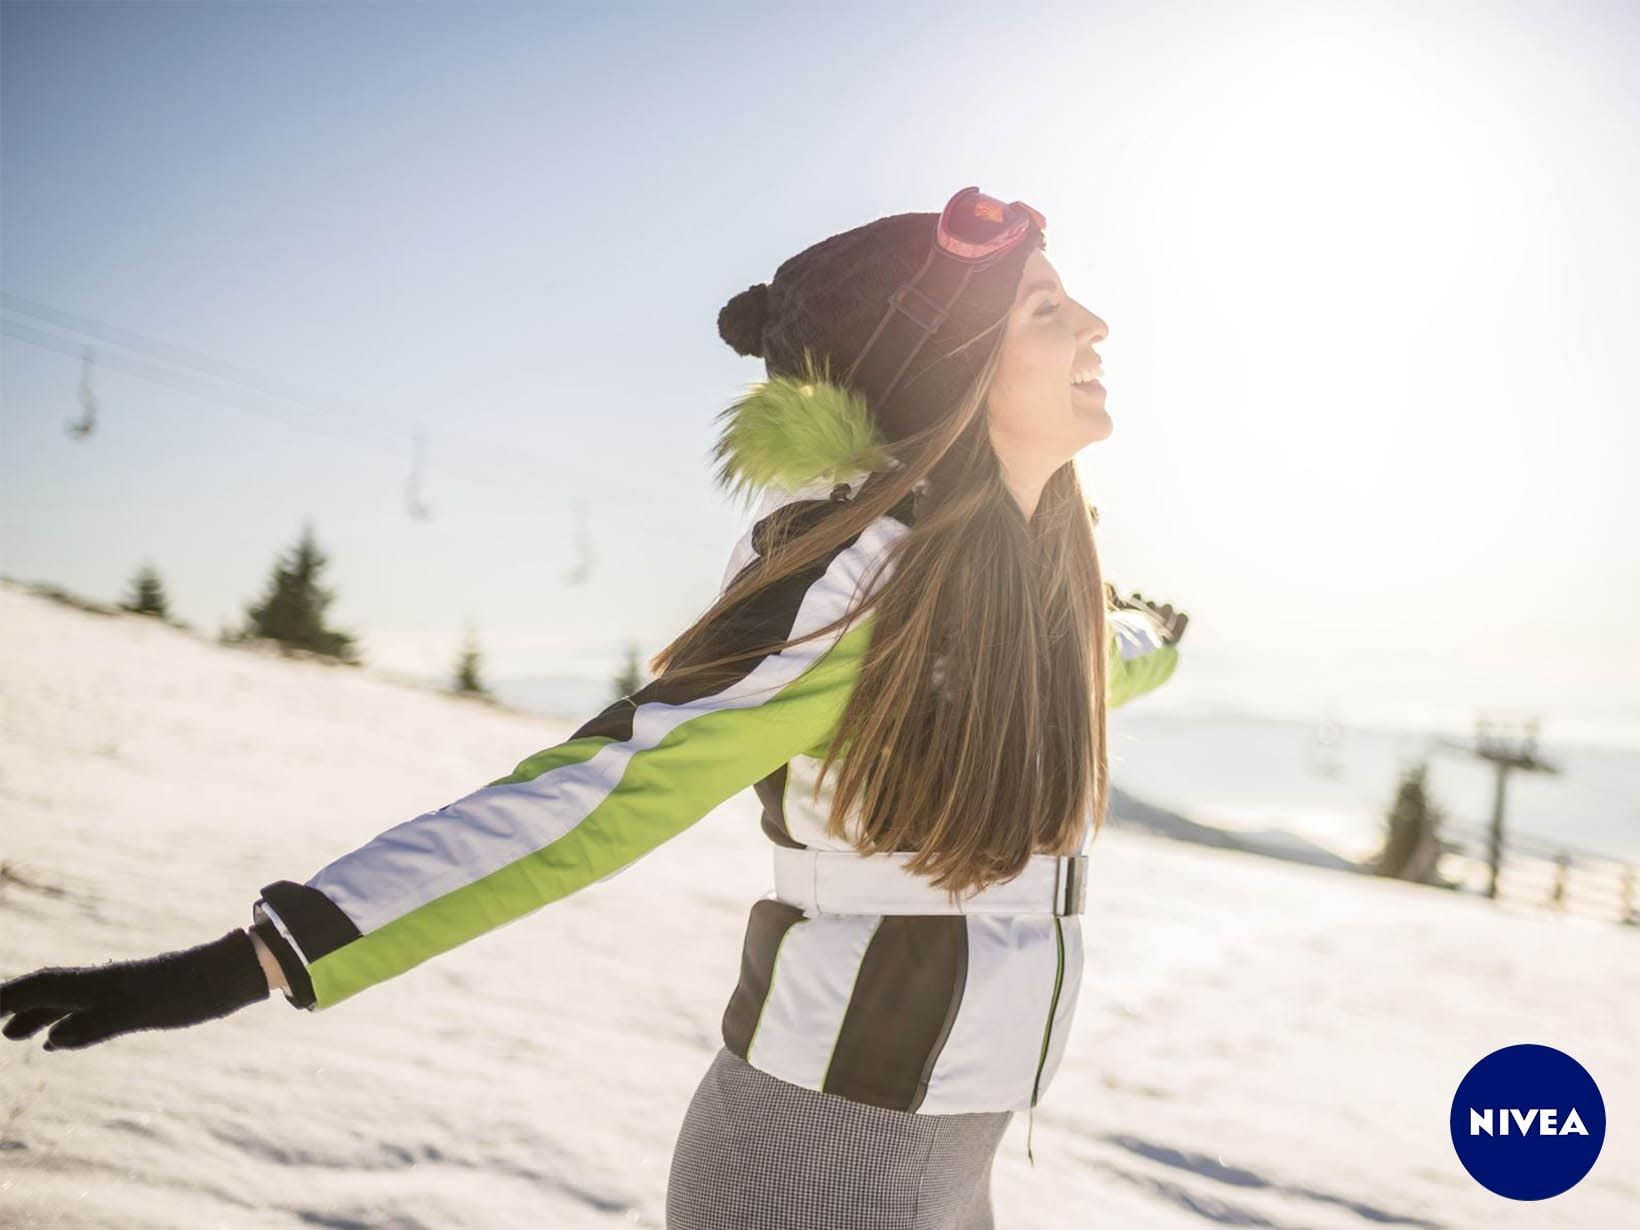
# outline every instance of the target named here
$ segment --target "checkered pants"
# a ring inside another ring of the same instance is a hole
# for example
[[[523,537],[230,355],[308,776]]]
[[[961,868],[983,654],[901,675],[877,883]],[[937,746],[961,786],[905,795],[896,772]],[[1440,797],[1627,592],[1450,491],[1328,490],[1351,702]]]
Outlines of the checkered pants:
[[[993,1230],[990,1165],[1014,1112],[923,1115],[876,1107],[792,1084],[760,1071],[721,1046],[689,1104],[674,1150],[666,1199],[666,1230]]]

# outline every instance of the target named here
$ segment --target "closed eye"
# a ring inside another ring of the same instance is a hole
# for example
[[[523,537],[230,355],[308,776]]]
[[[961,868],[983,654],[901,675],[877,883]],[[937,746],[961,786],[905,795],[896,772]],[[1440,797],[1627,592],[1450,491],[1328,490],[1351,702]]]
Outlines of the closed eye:
[[[1040,309],[1033,315],[1040,316],[1047,316],[1058,310],[1059,304],[1056,303],[1048,305],[1045,309]]]

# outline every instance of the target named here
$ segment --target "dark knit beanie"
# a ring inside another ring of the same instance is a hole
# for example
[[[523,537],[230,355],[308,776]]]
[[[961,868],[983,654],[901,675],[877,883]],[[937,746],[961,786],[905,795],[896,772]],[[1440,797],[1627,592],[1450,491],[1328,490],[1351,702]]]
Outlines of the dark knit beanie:
[[[719,335],[739,354],[764,358],[768,376],[803,377],[804,350],[826,362],[839,385],[881,320],[892,292],[921,268],[935,240],[938,211],[889,215],[825,239],[782,262],[770,283],[757,283],[732,298],[718,314]],[[1044,233],[1033,226],[1025,239],[973,275],[939,329],[930,335],[888,397],[853,380],[844,385],[865,398],[877,431],[885,442],[893,443],[927,427],[952,408],[979,373],[1013,305],[1024,265],[1032,248],[1045,248]],[[962,347],[989,329],[990,333],[974,344]]]

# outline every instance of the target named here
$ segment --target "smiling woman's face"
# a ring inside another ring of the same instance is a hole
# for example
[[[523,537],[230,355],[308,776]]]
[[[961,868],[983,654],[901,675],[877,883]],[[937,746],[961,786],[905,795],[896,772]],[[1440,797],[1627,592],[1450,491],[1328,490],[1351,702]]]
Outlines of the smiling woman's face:
[[[1105,410],[1105,389],[1098,381],[1076,384],[1072,377],[1100,370],[1100,358],[1090,347],[1109,334],[1104,321],[1066,294],[1056,272],[1040,250],[1032,250],[1024,267],[993,382],[986,401],[991,441],[1014,487],[1040,487],[1055,470],[1086,445],[1107,438],[1113,426]]]

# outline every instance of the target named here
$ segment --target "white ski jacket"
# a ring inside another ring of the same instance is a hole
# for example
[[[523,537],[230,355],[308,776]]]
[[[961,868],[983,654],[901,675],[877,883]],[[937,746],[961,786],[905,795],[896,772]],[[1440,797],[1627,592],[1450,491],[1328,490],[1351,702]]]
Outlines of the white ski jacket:
[[[253,908],[253,928],[279,959],[295,1006],[321,1011],[443,952],[627,868],[748,786],[762,803],[762,835],[779,845],[848,849],[824,834],[829,788],[814,802],[808,796],[868,644],[873,616],[745,666],[728,685],[654,681],[588,720],[566,740],[531,755],[506,776],[380,834],[301,881],[268,883]],[[781,1080],[881,1107],[925,1114],[1031,1109],[1055,1079],[1079,996],[1084,960],[1080,916],[825,914],[766,896],[750,906],[739,974],[722,1018],[723,1043],[735,1054]],[[805,571],[765,591],[726,622],[719,635],[760,643],[813,631],[852,607],[884,553],[910,526],[916,499],[912,497]],[[1112,610],[1108,705],[1120,705],[1169,678],[1179,653],[1149,616],[1137,610]],[[732,550],[721,587],[756,560],[777,509],[823,516],[831,500],[851,498],[870,474],[835,468],[816,482],[769,488],[751,526]]]

